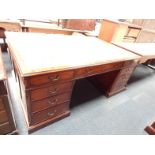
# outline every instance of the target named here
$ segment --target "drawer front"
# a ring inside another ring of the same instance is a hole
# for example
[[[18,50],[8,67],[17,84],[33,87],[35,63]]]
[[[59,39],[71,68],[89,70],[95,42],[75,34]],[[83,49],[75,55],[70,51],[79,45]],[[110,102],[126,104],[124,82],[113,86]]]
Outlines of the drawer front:
[[[73,83],[72,85],[72,82],[69,82],[67,83],[54,85],[47,87],[34,90],[31,91],[31,100],[33,101],[40,100],[44,98],[50,97],[63,93],[71,91]]]
[[[124,67],[124,62],[118,62],[120,63],[116,63],[101,65],[93,67],[84,68],[76,70],[75,73],[75,78],[80,78],[82,77],[89,76],[97,74],[104,73],[110,71],[119,69],[123,67]]]
[[[13,129],[9,123],[10,122],[5,122],[7,123],[0,124],[0,135],[11,133],[13,130]]]
[[[30,86],[36,86],[50,83],[53,84],[51,83],[56,83],[62,81],[69,80],[73,79],[74,74],[73,73],[75,72],[71,71],[67,71],[65,72],[61,72],[49,74],[48,75],[36,76],[30,78]]]
[[[52,108],[47,109],[43,111],[36,113],[32,115],[32,124],[36,124],[42,122],[46,120],[51,119],[59,115],[64,113],[69,110],[68,103],[64,104],[62,104]]]
[[[2,98],[0,98],[0,111],[4,110],[4,106]]]
[[[82,78],[87,76],[87,68],[83,68],[75,70],[74,78],[75,77],[76,78]]]
[[[67,102],[70,100],[71,92],[67,93],[65,93],[60,95],[54,96],[50,98],[46,99],[40,101],[32,102],[31,106],[32,108],[32,112],[35,113],[48,108],[58,105],[62,103]]]
[[[0,124],[4,123],[8,121],[8,117],[6,111],[0,111]]]

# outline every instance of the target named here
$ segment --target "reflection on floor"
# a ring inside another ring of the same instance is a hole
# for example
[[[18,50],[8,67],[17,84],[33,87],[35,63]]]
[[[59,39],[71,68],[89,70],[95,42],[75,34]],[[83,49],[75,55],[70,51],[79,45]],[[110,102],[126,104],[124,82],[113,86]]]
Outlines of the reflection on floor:
[[[127,90],[120,93],[112,97],[107,98],[102,94],[90,83],[86,79],[80,80],[76,82],[72,96],[71,109],[71,116],[66,118],[45,127],[37,131],[32,133],[32,135],[40,134],[45,135],[53,135],[57,134],[61,135],[86,134],[109,134],[107,135],[115,134],[119,135],[124,134],[132,134],[136,135],[145,134],[147,133],[143,130],[147,125],[155,120],[155,102],[154,98],[155,86],[155,71],[145,66],[140,65],[135,71],[129,82]],[[28,134],[22,110],[17,98],[15,94],[12,98],[14,101],[12,102],[18,129],[20,134]],[[11,66],[10,61],[8,55],[4,53],[5,66],[6,66],[9,78],[9,83],[13,83],[11,71]]]

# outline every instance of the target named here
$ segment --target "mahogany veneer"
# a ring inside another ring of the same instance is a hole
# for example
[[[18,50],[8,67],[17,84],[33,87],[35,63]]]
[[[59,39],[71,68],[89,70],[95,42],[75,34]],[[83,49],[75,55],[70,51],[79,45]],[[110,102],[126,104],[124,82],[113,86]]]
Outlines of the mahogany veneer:
[[[134,68],[138,62],[140,57],[132,53],[108,43],[93,37],[48,34],[25,33],[7,32],[6,35],[10,51],[10,55],[13,63],[17,81],[19,86],[20,94],[22,100],[22,104],[29,131],[31,132],[48,124],[58,120],[67,116],[70,114],[70,100],[75,81],[78,79],[95,76],[97,82],[101,82],[105,92],[110,96],[121,91],[126,88],[127,82],[131,75]],[[104,77],[108,73],[108,78]],[[104,83],[109,83],[105,87]],[[109,82],[111,78],[113,82]]]

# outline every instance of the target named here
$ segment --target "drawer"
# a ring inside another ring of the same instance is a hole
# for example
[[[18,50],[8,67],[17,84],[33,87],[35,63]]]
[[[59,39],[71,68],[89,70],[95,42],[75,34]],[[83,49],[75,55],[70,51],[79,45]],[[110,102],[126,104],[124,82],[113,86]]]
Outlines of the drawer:
[[[69,110],[69,106],[68,103],[64,103],[66,104],[62,104],[55,107],[44,110],[45,111],[38,112],[32,115],[32,124],[36,124],[42,122],[46,120],[51,119],[55,117],[68,111]]]
[[[102,73],[108,72],[114,70],[120,69],[120,68],[124,67],[124,62],[120,62],[118,63],[114,63],[102,65],[92,67],[84,68],[76,70],[75,71],[75,78],[79,78],[87,76],[89,76]]]
[[[88,72],[87,74],[88,70],[88,68],[82,68],[80,69],[75,70],[74,78],[75,77],[76,78],[80,78],[87,77]]]
[[[73,71],[64,71],[66,72],[61,72],[53,73],[45,75],[39,76],[35,76],[30,78],[30,86],[36,86],[51,83],[49,84],[56,83],[62,81],[69,80],[73,79],[74,73]]]
[[[8,117],[6,111],[0,111],[0,124],[1,124],[8,121]]]
[[[13,130],[13,129],[9,123],[10,122],[6,122],[2,124],[0,124],[0,135],[11,133]]]
[[[62,103],[67,102],[70,100],[71,92],[67,93],[65,93],[60,95],[54,96],[50,98],[46,99],[40,101],[32,102],[31,106],[32,108],[32,112],[34,113],[48,108],[58,105]]]
[[[4,110],[4,106],[2,98],[0,98],[0,111]]]
[[[31,100],[33,101],[40,100],[44,98],[50,97],[63,93],[71,91],[73,83],[71,82],[67,82],[69,83],[66,83],[54,85],[47,87],[37,89],[33,90],[30,92],[31,96]]]
[[[123,67],[124,66],[124,62],[120,62],[118,63],[108,64],[92,67],[87,69],[88,76],[89,75],[94,75],[95,74],[109,72],[110,71],[119,69]]]

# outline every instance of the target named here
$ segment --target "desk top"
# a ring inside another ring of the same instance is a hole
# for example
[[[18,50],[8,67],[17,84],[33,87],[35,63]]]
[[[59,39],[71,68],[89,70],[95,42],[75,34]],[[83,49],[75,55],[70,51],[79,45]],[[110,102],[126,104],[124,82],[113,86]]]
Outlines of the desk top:
[[[155,43],[124,43],[118,42],[120,43],[112,43],[114,44],[125,49],[130,51],[141,56],[151,58],[149,59],[154,58],[155,58]]]
[[[6,78],[6,73],[5,72],[3,63],[2,58],[2,53],[0,48],[0,81],[3,80],[7,79]]]
[[[15,61],[22,76],[27,76],[40,74],[59,71],[72,69],[85,67],[116,62],[130,60],[139,59],[140,57],[134,54],[116,46],[93,37],[88,37],[80,35],[67,35],[53,34],[33,33],[11,32],[6,32],[6,36],[12,57]]]

